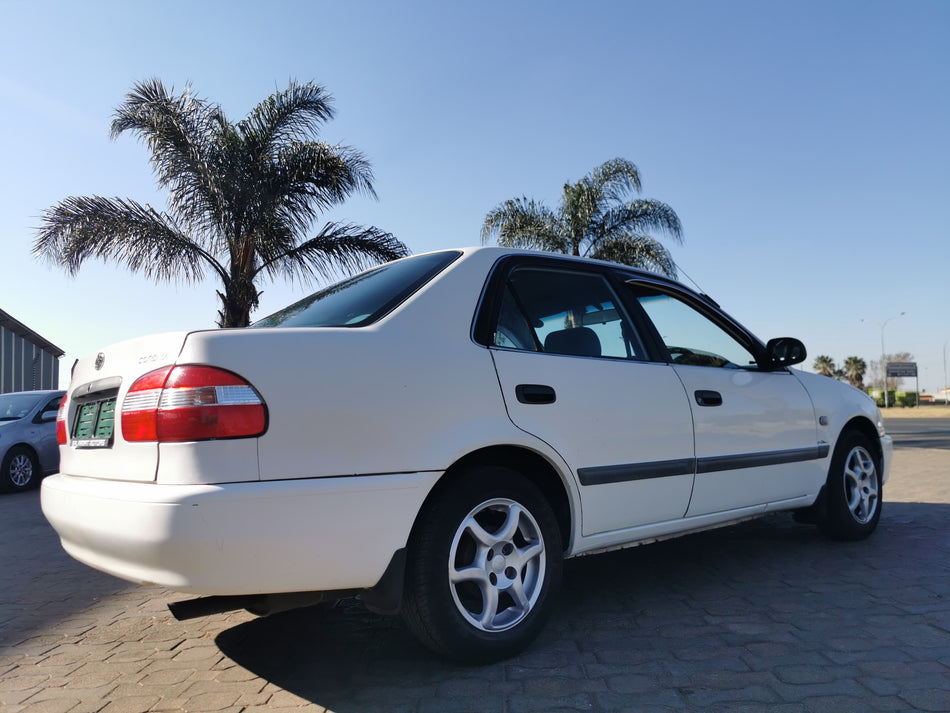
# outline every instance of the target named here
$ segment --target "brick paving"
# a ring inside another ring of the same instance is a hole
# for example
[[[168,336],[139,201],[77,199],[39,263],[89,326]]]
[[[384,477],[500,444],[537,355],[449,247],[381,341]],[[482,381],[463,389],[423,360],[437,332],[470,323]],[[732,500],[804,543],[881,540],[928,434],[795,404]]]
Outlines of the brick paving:
[[[522,713],[545,711],[765,711],[782,713],[870,711],[950,711],[950,450],[898,449],[878,532],[865,543],[831,543],[809,526],[795,525],[786,514],[646,547],[568,561],[564,590],[551,623],[529,652],[507,662],[481,667],[463,667],[437,660],[413,641],[397,619],[374,616],[351,600],[330,608],[299,610],[260,620],[242,611],[178,623],[168,614],[166,604],[181,597],[162,588],[132,586],[68,559],[40,513],[37,493],[0,497],[0,709],[5,713],[135,713],[149,711],[331,711],[335,713],[492,711]]]

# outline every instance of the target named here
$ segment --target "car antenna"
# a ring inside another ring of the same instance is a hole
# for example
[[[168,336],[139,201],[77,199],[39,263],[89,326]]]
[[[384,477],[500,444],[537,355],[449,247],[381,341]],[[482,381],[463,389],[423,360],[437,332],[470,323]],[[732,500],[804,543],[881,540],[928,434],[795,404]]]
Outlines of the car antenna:
[[[706,293],[703,290],[695,280],[682,269],[682,267],[671,258],[672,263],[677,272],[682,274],[695,288],[700,295],[718,308],[721,306]]]

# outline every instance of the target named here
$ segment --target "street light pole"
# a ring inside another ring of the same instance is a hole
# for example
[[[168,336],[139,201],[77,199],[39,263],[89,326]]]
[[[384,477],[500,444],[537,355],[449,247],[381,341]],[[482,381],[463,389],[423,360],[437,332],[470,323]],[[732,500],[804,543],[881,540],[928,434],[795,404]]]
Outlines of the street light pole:
[[[880,323],[874,321],[862,319],[862,322],[867,321],[880,326],[881,332],[881,362],[883,373],[883,381],[884,403],[886,409],[889,406],[888,401],[887,376],[887,365],[885,353],[884,338],[884,329],[888,322],[906,314],[906,312],[902,312],[889,318]]]
[[[947,342],[945,342],[943,346],[943,359],[944,381],[945,383],[943,391],[944,399],[944,404],[947,405],[950,401],[950,383],[947,378]]]

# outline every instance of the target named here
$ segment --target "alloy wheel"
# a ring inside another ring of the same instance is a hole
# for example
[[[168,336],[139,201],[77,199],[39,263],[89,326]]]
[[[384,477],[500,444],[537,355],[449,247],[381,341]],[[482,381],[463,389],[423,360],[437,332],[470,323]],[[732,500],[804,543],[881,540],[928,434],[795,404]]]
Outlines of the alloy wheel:
[[[505,498],[497,498],[480,503],[460,523],[451,546],[448,575],[453,599],[458,610],[471,625],[484,632],[498,632],[514,627],[529,614],[542,592],[546,562],[544,541],[537,522],[530,512],[516,501]]]
[[[845,461],[844,476],[845,499],[849,510],[857,523],[864,524],[870,522],[876,512],[878,504],[878,475],[874,461],[870,453],[864,448],[856,445],[849,453]]]

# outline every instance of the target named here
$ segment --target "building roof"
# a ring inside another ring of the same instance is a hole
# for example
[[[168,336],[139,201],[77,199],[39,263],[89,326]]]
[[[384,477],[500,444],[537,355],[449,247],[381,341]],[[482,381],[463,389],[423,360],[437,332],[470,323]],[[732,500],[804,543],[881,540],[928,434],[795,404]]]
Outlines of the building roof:
[[[62,357],[65,353],[64,351],[29,328],[2,310],[0,310],[0,326],[28,340],[56,357]]]

